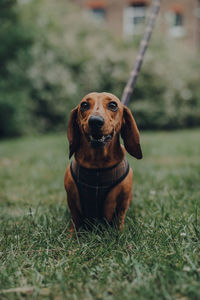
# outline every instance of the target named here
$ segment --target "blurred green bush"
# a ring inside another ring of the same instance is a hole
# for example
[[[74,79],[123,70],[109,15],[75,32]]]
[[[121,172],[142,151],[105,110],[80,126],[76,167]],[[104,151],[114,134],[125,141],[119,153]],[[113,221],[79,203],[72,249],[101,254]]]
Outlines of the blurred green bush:
[[[24,133],[26,131],[29,111],[28,110],[29,100],[28,96],[30,91],[27,88],[29,80],[27,78],[24,73],[24,68],[28,67],[28,62],[30,59],[28,52],[33,42],[33,38],[29,30],[28,24],[23,24],[20,18],[19,8],[15,0],[0,0],[0,44],[0,137],[4,137],[16,135]]]
[[[101,29],[78,9],[64,0],[55,1],[51,0],[18,1],[12,0],[0,0],[0,16],[2,23],[0,30],[0,78],[0,136],[3,137],[28,133],[35,131],[43,132],[55,130],[61,130],[66,128],[66,118],[74,106],[78,104],[82,97],[87,93],[93,91],[107,91],[115,94],[120,98],[138,49],[138,42],[124,42],[117,40],[102,28]],[[199,61],[191,50],[185,49],[180,45],[160,36],[157,32],[154,36],[146,56],[138,82],[130,106],[140,129],[169,129],[198,126],[200,125],[200,104]]]

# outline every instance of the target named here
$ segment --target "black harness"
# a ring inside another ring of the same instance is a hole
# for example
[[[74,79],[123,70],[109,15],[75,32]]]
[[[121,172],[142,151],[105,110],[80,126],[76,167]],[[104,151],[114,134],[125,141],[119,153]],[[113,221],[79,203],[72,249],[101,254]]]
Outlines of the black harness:
[[[95,219],[103,219],[103,214],[104,204],[106,197],[110,191],[126,177],[129,171],[129,166],[128,162],[125,157],[121,162],[114,166],[109,168],[89,169],[90,168],[81,167],[74,159],[70,166],[72,176],[77,186],[79,193],[80,201],[82,212],[84,217],[90,220]]]

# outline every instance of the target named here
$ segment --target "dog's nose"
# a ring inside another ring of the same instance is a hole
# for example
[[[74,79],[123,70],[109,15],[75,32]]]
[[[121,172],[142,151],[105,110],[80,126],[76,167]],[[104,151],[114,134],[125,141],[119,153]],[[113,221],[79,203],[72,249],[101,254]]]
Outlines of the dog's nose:
[[[90,127],[92,128],[90,129],[100,129],[104,124],[104,118],[100,116],[96,115],[94,115],[90,117],[88,122]]]

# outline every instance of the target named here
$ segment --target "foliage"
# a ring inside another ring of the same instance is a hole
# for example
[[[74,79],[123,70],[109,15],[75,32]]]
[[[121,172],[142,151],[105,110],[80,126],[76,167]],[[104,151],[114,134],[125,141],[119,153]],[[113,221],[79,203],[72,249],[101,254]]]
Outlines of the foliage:
[[[26,86],[27,84],[27,79],[23,72],[24,68],[27,68],[28,64],[28,51],[32,42],[31,33],[29,30],[28,24],[24,25],[21,21],[17,6],[17,0],[0,0],[0,19],[1,23],[0,32],[0,38],[1,42],[0,49],[0,136],[6,137],[18,134],[26,131],[25,128],[28,124],[28,94]]]
[[[200,298],[199,281],[200,274],[199,239],[200,232],[199,213],[200,147],[199,130],[189,131],[146,133],[142,135],[143,160],[138,161],[133,158],[128,158],[134,172],[134,200],[128,211],[125,222],[125,232],[119,232],[112,228],[105,228],[101,231],[98,226],[91,232],[83,232],[71,239],[68,234],[69,219],[63,182],[64,171],[68,161],[66,151],[67,147],[65,135],[54,135],[0,142],[0,179],[1,183],[0,198],[0,299],[7,299],[37,299],[103,299],[107,300],[120,299],[128,300],[157,299],[185,299],[196,300]],[[19,288],[17,294],[11,289]],[[2,290],[7,290],[3,295]]]
[[[50,0],[19,1],[11,0],[0,0],[2,10],[1,17],[4,25],[0,31],[1,40],[0,53],[1,62],[0,71],[1,82],[0,87],[0,136],[14,135],[35,130],[42,132],[62,129],[66,128],[66,119],[71,109],[76,105],[86,93],[93,91],[106,91],[114,93],[120,98],[124,87],[129,75],[130,69],[138,50],[138,41],[126,42],[117,40],[92,20],[89,15],[85,15],[77,8],[65,0],[54,1]],[[199,63],[196,57],[191,56],[191,51],[182,49],[178,44],[163,38],[158,34],[154,34],[154,38],[148,51],[142,69],[130,106],[140,129],[167,129],[200,126],[200,112]]]
[[[64,120],[74,106],[78,104],[82,97],[87,93],[94,91],[102,91],[106,90],[120,94],[126,78],[127,65],[124,58],[124,53],[110,35],[103,30],[98,28],[92,21],[88,21],[84,16],[80,15],[80,11],[63,1],[58,4],[52,1],[48,4],[50,9],[47,10],[47,1],[42,1],[42,3],[38,2],[39,8],[34,6],[35,12],[34,23],[36,19],[39,25],[39,33],[32,49],[32,57],[33,63],[27,73],[30,80],[31,88],[31,95],[33,100],[34,110],[34,115],[38,117],[39,121],[44,122],[44,130],[54,129],[58,126],[63,126]],[[33,9],[31,8],[30,12],[31,18]]]
[[[165,129],[173,129],[178,128],[200,126],[200,97],[199,72],[200,63],[198,58],[188,49],[182,49],[182,45],[173,42],[169,39],[162,40],[160,36],[156,36],[156,41],[154,37],[154,43],[151,49],[147,54],[147,58],[142,71],[142,78],[139,78],[136,88],[131,107],[137,117],[138,124],[141,124],[141,128],[148,129],[156,129],[160,128]],[[155,45],[160,41],[158,49]],[[155,48],[156,52],[152,53]]]

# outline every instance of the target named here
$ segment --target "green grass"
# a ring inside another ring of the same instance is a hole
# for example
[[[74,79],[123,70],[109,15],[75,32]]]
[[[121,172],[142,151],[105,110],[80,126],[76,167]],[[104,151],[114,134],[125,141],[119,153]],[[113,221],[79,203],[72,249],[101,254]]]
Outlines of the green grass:
[[[66,216],[66,198],[63,184],[64,170],[68,163],[67,144],[65,134],[20,139],[0,142],[0,299],[86,299],[126,300],[139,299],[175,299],[179,300],[200,299],[200,228],[199,224],[200,204],[200,130],[187,131],[147,133],[142,134],[142,144],[144,159],[139,162],[129,156],[129,161],[134,171],[134,200],[128,211],[125,223],[125,232],[119,232],[115,229],[105,228],[101,231],[97,226],[93,232],[82,232],[80,236],[71,239],[68,234],[69,212]],[[11,288],[22,288],[15,292]]]

